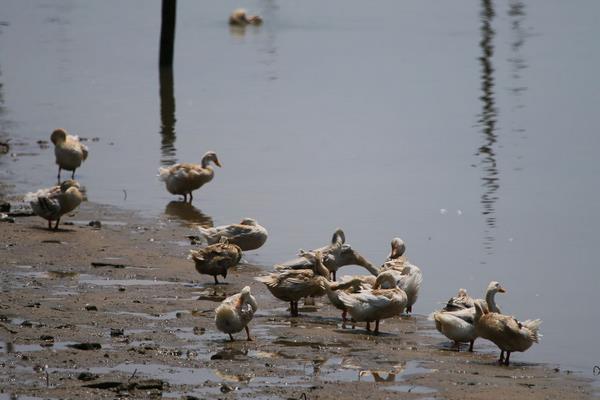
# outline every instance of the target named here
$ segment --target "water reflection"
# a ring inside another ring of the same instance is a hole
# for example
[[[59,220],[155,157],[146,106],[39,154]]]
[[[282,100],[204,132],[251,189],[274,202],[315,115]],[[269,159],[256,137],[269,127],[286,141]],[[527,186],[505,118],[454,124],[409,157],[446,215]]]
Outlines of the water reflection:
[[[481,197],[482,209],[486,225],[483,245],[488,255],[493,253],[494,232],[496,225],[495,203],[498,199],[497,193],[499,186],[498,170],[494,146],[497,141],[496,125],[497,121],[497,112],[494,95],[494,71],[492,60],[494,51],[493,40],[495,33],[492,27],[491,23],[495,15],[493,4],[491,0],[482,0],[481,21],[481,38],[480,45],[483,55],[479,58],[481,65],[481,86],[482,94],[480,98],[482,102],[482,110],[478,120],[483,136],[483,142],[476,154],[481,157],[481,165],[483,170],[482,185],[484,190]]]
[[[171,201],[166,207],[164,212],[166,215],[173,216],[192,225],[200,225],[204,227],[213,227],[213,219],[191,204],[180,201]]]
[[[512,108],[513,113],[525,108],[525,104],[522,95],[527,91],[527,87],[522,82],[521,71],[528,67],[521,51],[526,39],[527,35],[526,31],[523,27],[525,16],[525,4],[520,0],[513,0],[509,5],[509,9],[508,14],[511,21],[511,27],[513,38],[511,45],[512,54],[508,61],[511,67],[511,74],[512,84],[510,88],[510,92],[515,102]],[[525,138],[525,129],[521,126],[517,125],[513,125],[512,132],[519,134],[521,138]],[[515,169],[519,171],[522,167],[518,165]],[[523,158],[519,155],[517,159]]]
[[[264,46],[261,50],[264,58],[260,61],[269,68],[267,79],[271,81],[278,79],[278,75],[275,69],[275,64],[277,53],[277,48],[275,42],[276,37],[274,28],[277,17],[276,14],[279,8],[274,0],[264,0],[261,4],[261,13],[264,17],[264,20],[270,22],[265,26],[266,34],[266,38]]]
[[[175,105],[174,86],[173,71],[172,67],[159,67],[159,74],[160,109],[161,121],[161,126],[160,130],[161,138],[161,157],[160,164],[163,166],[173,165],[177,162],[176,158],[175,139],[176,141],[175,126],[176,121],[175,112]]]

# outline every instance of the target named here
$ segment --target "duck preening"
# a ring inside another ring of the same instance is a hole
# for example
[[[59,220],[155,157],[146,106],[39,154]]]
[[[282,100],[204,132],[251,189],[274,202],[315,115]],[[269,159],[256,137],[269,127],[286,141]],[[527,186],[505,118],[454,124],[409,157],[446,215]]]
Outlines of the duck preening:
[[[257,221],[251,218],[244,218],[240,223],[232,224],[209,228],[197,227],[203,239],[209,244],[218,243],[222,238],[226,238],[229,243],[235,244],[240,247],[243,251],[254,250],[260,248],[266,241],[268,236],[268,232],[263,226],[259,225]]]
[[[255,277],[255,280],[264,283],[273,296],[283,301],[290,302],[290,314],[295,317],[298,316],[298,302],[301,298],[310,297],[319,297],[325,295],[329,280],[329,271],[321,265],[323,263],[317,263],[310,269],[285,270],[273,272],[266,276]]]
[[[172,194],[184,196],[184,201],[187,202],[189,197],[189,204],[193,199],[192,192],[198,189],[213,179],[214,175],[214,170],[210,164],[213,163],[219,167],[222,167],[215,152],[209,150],[203,157],[200,164],[184,163],[178,164],[168,167],[163,167],[159,168],[159,178],[165,182],[166,188]]]
[[[71,179],[74,179],[75,170],[80,167],[83,161],[87,159],[88,155],[88,149],[86,145],[81,144],[79,138],[73,135],[69,135],[65,129],[60,128],[53,131],[50,138],[55,147],[55,155],[56,163],[59,167],[58,172],[58,184],[60,184],[61,169],[72,171]]]
[[[232,341],[234,340],[232,334],[239,332],[244,328],[246,332],[248,341],[252,340],[248,326],[258,308],[255,297],[251,294],[251,290],[249,286],[245,286],[241,292],[226,298],[215,310],[215,322],[217,329],[222,332],[227,333]]]
[[[370,322],[375,322],[375,334],[379,333],[379,324],[380,320],[400,315],[406,307],[407,303],[407,295],[403,290],[396,287],[396,278],[388,271],[378,274],[375,284],[372,289],[355,293],[339,292],[339,299],[343,302],[354,321],[367,323],[366,328],[370,332]],[[384,285],[389,288],[383,289]]]
[[[52,221],[57,221],[53,230],[58,230],[59,223],[62,216],[72,211],[79,206],[83,199],[83,195],[80,190],[79,183],[71,179],[63,182],[58,186],[50,187],[52,188],[41,189],[34,193],[30,193],[26,194],[24,200],[30,203],[33,211],[36,215],[48,220],[48,229],[52,229]]]
[[[190,258],[194,260],[196,270],[201,274],[212,275],[216,284],[219,284],[217,274],[226,278],[228,269],[237,265],[241,259],[242,255],[242,251],[239,246],[228,242],[227,238],[223,238],[220,243],[214,244],[198,250],[190,250]]]
[[[308,252],[314,254],[317,250],[323,254],[323,263],[330,272],[330,277],[334,282],[336,279],[337,271],[342,267],[348,265],[358,265],[368,270],[371,274],[375,276],[379,273],[379,269],[375,267],[365,258],[348,244],[345,243],[345,234],[341,228],[337,228],[333,235],[330,244]],[[293,259],[280,264],[274,265],[277,270],[295,269],[301,269],[312,268],[314,263],[309,259],[302,255],[307,252],[301,250],[298,258]]]

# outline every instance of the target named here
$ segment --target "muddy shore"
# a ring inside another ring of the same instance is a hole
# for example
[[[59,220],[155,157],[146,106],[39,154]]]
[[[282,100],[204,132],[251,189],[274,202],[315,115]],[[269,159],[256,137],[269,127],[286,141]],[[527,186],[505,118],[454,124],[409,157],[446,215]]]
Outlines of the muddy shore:
[[[227,278],[227,284],[215,286],[211,276],[199,276],[186,256],[192,245],[187,237],[194,231],[169,218],[144,219],[131,212],[87,202],[56,232],[47,231],[45,221],[37,217],[15,217],[13,223],[0,222],[0,265],[2,276],[0,298],[0,399],[27,398],[75,399],[88,398],[146,398],[301,399],[343,399],[353,397],[375,399],[491,399],[508,398],[551,399],[586,399],[595,396],[591,382],[574,373],[561,370],[560,366],[514,362],[509,368],[496,365],[497,349],[483,340],[476,342],[474,353],[457,352],[436,331],[417,302],[416,315],[384,321],[379,336],[367,334],[363,327],[342,330],[339,313],[322,298],[313,309],[301,309],[299,318],[290,318],[285,304],[276,300],[253,278],[271,267],[241,263]],[[233,343],[215,329],[213,311],[220,300],[246,285],[250,285],[261,307],[251,324],[252,342],[245,341],[241,333]],[[87,223],[93,220],[101,221],[100,229]]]

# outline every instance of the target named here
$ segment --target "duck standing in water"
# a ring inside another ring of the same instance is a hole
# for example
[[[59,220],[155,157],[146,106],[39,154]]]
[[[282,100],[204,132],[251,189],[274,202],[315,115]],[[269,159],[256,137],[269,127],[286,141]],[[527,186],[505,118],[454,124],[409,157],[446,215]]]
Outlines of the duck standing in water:
[[[217,329],[229,335],[232,342],[234,340],[232,333],[240,332],[244,328],[246,332],[248,341],[252,341],[248,325],[257,310],[258,306],[255,297],[252,296],[250,287],[246,286],[238,293],[226,298],[215,310],[215,322]]]
[[[72,171],[72,175],[71,179],[74,179],[75,170],[80,167],[83,161],[87,159],[88,155],[88,147],[82,144],[77,136],[69,135],[65,129],[60,128],[53,131],[50,138],[55,147],[55,155],[56,163],[59,167],[58,172],[58,184],[60,184],[60,178],[62,169]]]
[[[184,202],[188,202],[188,194],[190,205],[193,199],[192,192],[198,189],[213,179],[214,175],[214,171],[211,165],[211,162],[221,168],[221,165],[215,152],[209,151],[202,157],[201,164],[183,163],[174,165],[170,167],[163,167],[159,168],[159,178],[165,182],[167,190],[172,194],[184,196]]]
[[[263,226],[259,225],[257,221],[251,218],[244,218],[240,223],[208,228],[198,227],[200,233],[208,244],[218,243],[222,238],[226,238],[229,242],[238,246],[244,251],[259,249],[266,241],[268,236],[268,232]]]
[[[201,274],[213,275],[215,285],[219,284],[217,274],[226,278],[228,269],[237,265],[241,259],[242,255],[242,251],[239,246],[228,242],[226,238],[223,238],[220,243],[214,244],[198,250],[190,250],[190,258],[194,260],[196,270]]]
[[[57,221],[53,230],[58,230],[60,220],[63,215],[70,212],[79,206],[83,199],[83,194],[81,193],[79,183],[73,180],[66,180],[59,185],[51,188],[41,189],[34,193],[28,193],[25,197],[25,201],[29,202],[35,214],[47,220],[48,220],[48,229],[52,229],[52,221]]]
[[[488,311],[481,299],[475,301],[475,331],[478,336],[489,340],[496,344],[501,350],[499,363],[508,366],[511,352],[523,352],[530,348],[533,344],[539,342],[539,327],[542,321],[538,319],[521,322],[510,316]],[[506,351],[506,358],[503,357]]]

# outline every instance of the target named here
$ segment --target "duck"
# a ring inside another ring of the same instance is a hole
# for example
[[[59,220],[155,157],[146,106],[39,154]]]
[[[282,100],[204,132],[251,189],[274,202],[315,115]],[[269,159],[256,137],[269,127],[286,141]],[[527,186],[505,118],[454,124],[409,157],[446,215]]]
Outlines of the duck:
[[[396,279],[392,273],[386,271],[378,275],[375,284],[371,290],[367,290],[356,293],[339,292],[339,298],[347,308],[353,320],[360,322],[366,322],[366,330],[370,332],[370,322],[375,321],[374,335],[379,333],[379,323],[381,319],[390,318],[401,314],[406,307],[407,303],[407,294],[401,289],[396,287]],[[382,289],[383,283],[392,287],[387,289]]]
[[[201,164],[181,163],[168,167],[163,167],[159,168],[159,179],[165,182],[167,191],[172,194],[184,196],[183,202],[188,202],[188,194],[190,205],[193,199],[192,192],[198,189],[213,179],[214,175],[214,171],[210,163],[213,163],[220,168],[222,166],[218,159],[217,154],[213,151],[207,151],[202,158]]]
[[[331,304],[338,309],[342,311],[342,328],[345,328],[347,320],[347,306],[340,300],[339,295],[342,291],[349,293],[356,293],[367,289],[371,289],[375,282],[376,278],[373,276],[345,276],[343,281],[337,282],[327,281],[325,287],[326,294]],[[324,272],[325,268],[322,261],[322,254],[319,250],[314,253],[315,254],[307,252],[302,255],[313,264],[319,264],[318,269]]]
[[[49,188],[41,189],[33,193],[29,193],[25,195],[25,201],[30,203],[33,211],[36,215],[48,220],[48,229],[52,230],[52,221],[57,221],[54,227],[54,231],[58,230],[59,223],[62,216],[72,211],[78,207],[83,200],[83,195],[80,189],[79,183],[74,180],[71,179],[63,181],[60,185]]]
[[[268,231],[254,219],[250,218],[244,218],[238,223],[209,228],[197,227],[204,240],[209,244],[218,243],[221,238],[226,237],[229,242],[238,246],[244,251],[259,249],[266,241],[268,237]]]
[[[323,255],[323,262],[325,266],[330,272],[330,279],[336,282],[337,272],[341,267],[348,265],[357,265],[363,267],[373,276],[377,276],[380,271],[370,262],[358,252],[349,245],[345,243],[346,240],[344,232],[341,228],[337,228],[333,234],[330,244],[308,252],[313,254],[319,250]],[[297,269],[304,269],[312,267],[312,262],[302,255],[306,252],[301,249],[297,258],[275,265],[276,270]]]
[[[446,305],[442,310],[445,311],[458,311],[466,309],[470,309],[474,313],[474,305],[475,299],[468,295],[466,289],[460,288],[456,297],[449,299]],[[496,293],[506,293],[506,289],[497,281],[491,281],[486,288],[486,292],[483,304],[492,312],[501,313],[501,311],[495,300]]]
[[[246,10],[242,8],[238,8],[233,11],[230,15],[229,20],[229,24],[233,26],[259,25],[263,22],[262,18],[258,15],[248,15]]]
[[[50,138],[55,147],[55,159],[58,166],[58,184],[60,184],[61,173],[62,169],[72,171],[71,179],[74,179],[75,175],[75,170],[81,166],[82,162],[86,160],[88,156],[88,147],[82,144],[77,136],[68,134],[66,130],[62,128],[58,128],[53,131]]]
[[[386,261],[380,269],[381,272],[386,271],[390,271],[396,278],[396,283],[397,287],[405,291],[408,299],[406,310],[407,313],[412,313],[413,306],[417,301],[420,289],[422,285],[423,277],[420,268],[412,264],[406,259],[404,255],[406,247],[404,241],[397,237],[392,239],[391,244],[391,251]]]
[[[215,323],[218,330],[228,334],[231,341],[234,341],[232,334],[239,332],[244,328],[247,336],[247,341],[252,341],[248,325],[258,308],[255,297],[251,293],[251,287],[245,286],[240,292],[226,298],[222,302],[215,310]]]
[[[466,289],[460,288],[457,295],[449,299],[446,304],[443,310],[446,311],[455,311],[464,309],[473,308],[474,306],[474,299],[468,294]]]
[[[530,348],[534,343],[538,343],[541,336],[539,332],[539,328],[542,322],[540,319],[528,320],[520,322],[514,317],[486,310],[483,300],[479,299],[474,302],[475,313],[474,322],[477,336],[487,339],[493,342],[501,351],[498,363],[508,366],[511,352],[523,352]],[[506,357],[503,356],[506,351]]]
[[[449,311],[444,309],[434,312],[431,319],[433,319],[437,330],[449,339],[454,341],[457,348],[460,352],[460,343],[469,342],[470,344],[468,351],[473,352],[474,341],[477,337],[474,324],[475,314],[475,307]],[[495,301],[495,297],[496,293],[505,293],[506,291],[498,282],[492,281],[488,286],[486,292],[485,301],[482,300],[482,307],[493,312],[501,312]]]
[[[277,271],[273,272],[266,276],[255,277],[254,279],[259,282],[264,283],[273,296],[279,299],[290,303],[290,312],[292,317],[298,317],[298,302],[301,298],[310,297],[319,297],[325,295],[329,280],[329,271],[322,267],[322,263],[317,263],[310,269],[304,269]]]
[[[198,250],[190,250],[190,257],[195,263],[196,270],[201,274],[212,275],[215,281],[215,285],[219,284],[217,275],[221,275],[225,279],[229,268],[236,266],[240,262],[242,255],[242,251],[238,245],[228,242],[227,238],[222,238],[221,242],[207,246]]]

